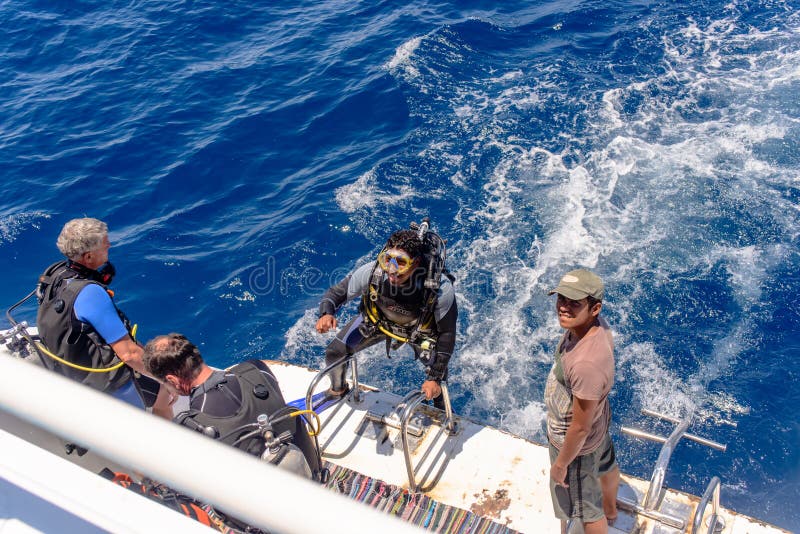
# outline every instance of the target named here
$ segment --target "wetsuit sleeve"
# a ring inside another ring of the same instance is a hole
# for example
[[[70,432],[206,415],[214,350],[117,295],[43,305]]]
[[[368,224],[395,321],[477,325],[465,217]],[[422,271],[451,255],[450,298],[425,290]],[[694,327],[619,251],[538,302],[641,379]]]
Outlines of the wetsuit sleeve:
[[[339,307],[347,301],[347,289],[351,276],[350,274],[338,283],[330,287],[324,294],[319,306],[319,316],[321,317],[327,314],[334,316]]]
[[[372,264],[365,264],[336,284],[328,289],[323,296],[319,308],[319,316],[327,314],[334,315],[340,306],[366,291],[369,284],[369,278],[372,271]]]
[[[456,338],[457,319],[458,315],[457,306],[454,297],[450,302],[450,307],[442,318],[436,318],[436,326],[438,333],[438,338],[436,348],[436,357],[433,364],[427,369],[427,378],[431,380],[441,381],[447,379],[448,371],[448,365],[454,349]]]
[[[107,291],[101,286],[91,282],[83,288],[76,298],[74,305],[75,315],[79,320],[90,324],[108,344],[114,343],[125,337],[128,333]]]
[[[442,320],[445,315],[449,312],[455,301],[455,292],[452,284],[449,279],[443,278],[442,282],[438,291],[437,296],[436,306],[434,310],[434,317],[437,322]]]

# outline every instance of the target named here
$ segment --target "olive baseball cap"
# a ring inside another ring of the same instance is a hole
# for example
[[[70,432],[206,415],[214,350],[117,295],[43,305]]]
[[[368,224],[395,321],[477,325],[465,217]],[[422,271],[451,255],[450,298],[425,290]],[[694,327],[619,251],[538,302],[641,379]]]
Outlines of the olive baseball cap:
[[[598,300],[602,300],[604,296],[604,286],[602,281],[597,275],[590,271],[585,269],[578,269],[569,272],[562,277],[557,287],[547,293],[550,295],[557,293],[573,300],[580,300],[590,296]]]

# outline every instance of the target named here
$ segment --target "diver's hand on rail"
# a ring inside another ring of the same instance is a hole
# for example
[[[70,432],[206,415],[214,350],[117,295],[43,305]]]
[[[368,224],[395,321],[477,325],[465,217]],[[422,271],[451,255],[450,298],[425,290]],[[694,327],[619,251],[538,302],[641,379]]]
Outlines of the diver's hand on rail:
[[[421,391],[426,395],[426,400],[430,400],[439,396],[442,392],[441,387],[436,381],[432,380],[426,380],[421,387]]]

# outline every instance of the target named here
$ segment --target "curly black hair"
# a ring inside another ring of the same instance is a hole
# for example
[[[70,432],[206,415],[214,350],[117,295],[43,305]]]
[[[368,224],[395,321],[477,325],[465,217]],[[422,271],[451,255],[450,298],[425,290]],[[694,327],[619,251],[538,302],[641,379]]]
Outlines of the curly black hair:
[[[413,258],[420,258],[425,254],[426,248],[424,244],[420,239],[417,231],[407,229],[396,231],[390,236],[386,244],[386,248],[396,248],[401,249],[407,253]]]

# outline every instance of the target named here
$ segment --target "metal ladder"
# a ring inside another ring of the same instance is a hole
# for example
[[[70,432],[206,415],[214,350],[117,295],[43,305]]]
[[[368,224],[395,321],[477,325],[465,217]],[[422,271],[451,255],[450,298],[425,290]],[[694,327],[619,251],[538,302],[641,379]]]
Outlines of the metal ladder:
[[[410,423],[411,418],[415,412],[426,399],[423,393],[418,390],[410,391],[396,406],[394,410],[388,415],[375,413],[368,411],[365,420],[400,430],[405,463],[410,491],[417,491],[421,489],[416,482],[414,474],[414,467],[411,457],[411,446],[409,434],[419,437],[423,435],[424,429]],[[441,382],[441,386],[445,409],[445,418],[442,426],[449,436],[457,433],[457,427],[453,416],[449,393],[446,382]]]
[[[405,463],[409,482],[409,488],[416,492],[419,488],[414,477],[414,468],[411,457],[411,448],[409,434],[420,437],[424,434],[424,429],[410,423],[411,418],[420,405],[426,400],[424,395],[419,389],[410,392],[398,403],[390,414],[379,414],[367,411],[364,420],[400,430]],[[348,395],[354,403],[362,403],[358,373],[357,360],[353,354],[345,357],[321,370],[310,383],[306,393],[306,409],[312,409],[312,398],[315,389],[321,380],[339,366],[351,364],[352,386]],[[445,409],[445,418],[442,426],[449,435],[457,434],[457,426],[453,415],[449,393],[446,383],[442,381],[441,385]]]
[[[334,370],[340,366],[352,363],[351,367],[351,371],[353,386],[347,396],[351,397],[356,404],[362,401],[358,376],[358,372],[357,361],[354,354],[344,357],[321,370],[310,383],[306,393],[306,409],[313,409],[312,404],[312,399],[314,391],[320,381]]]
[[[676,424],[676,426],[668,438],[630,427],[621,427],[622,432],[637,438],[663,443],[662,448],[653,471],[647,491],[641,504],[618,496],[618,504],[624,509],[658,521],[682,532],[686,530],[687,520],[664,513],[659,510],[664,496],[663,486],[669,462],[677,444],[681,438],[686,438],[716,450],[726,451],[727,446],[686,432],[695,417],[691,414],[682,420],[647,409],[643,409],[642,414]],[[713,510],[708,533],[719,532],[724,526],[724,522],[718,514],[719,502],[720,481],[718,477],[713,477],[706,490],[696,510],[691,532],[697,534],[706,506],[712,501]]]

